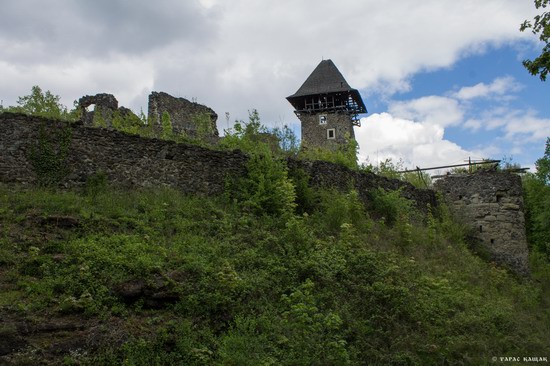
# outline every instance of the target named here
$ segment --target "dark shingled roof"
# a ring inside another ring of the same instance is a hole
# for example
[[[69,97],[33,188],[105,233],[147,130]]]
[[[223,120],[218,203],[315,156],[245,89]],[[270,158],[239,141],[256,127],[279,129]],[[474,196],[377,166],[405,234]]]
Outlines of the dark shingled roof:
[[[329,59],[327,60],[323,60],[314,70],[295,94],[288,97],[289,98],[311,95],[349,91],[353,90],[346,81],[343,76],[332,61]]]
[[[296,107],[296,102],[307,96],[313,96],[321,94],[340,93],[348,93],[356,104],[355,109],[357,113],[366,113],[367,111],[363,101],[357,89],[353,89],[348,83],[335,65],[331,59],[321,61],[298,90],[297,92],[287,98],[288,101]]]

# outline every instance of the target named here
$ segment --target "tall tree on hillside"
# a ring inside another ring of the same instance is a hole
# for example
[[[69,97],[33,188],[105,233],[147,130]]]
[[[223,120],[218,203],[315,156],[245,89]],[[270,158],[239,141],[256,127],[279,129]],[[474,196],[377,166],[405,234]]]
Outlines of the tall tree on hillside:
[[[540,55],[533,60],[524,60],[523,64],[532,75],[538,75],[542,81],[545,81],[550,67],[550,13],[544,10],[542,13],[534,17],[534,23],[526,19],[520,26],[520,31],[524,31],[527,29],[531,29],[532,33],[538,36],[540,41],[545,44]],[[535,0],[535,5],[537,9],[545,9],[550,4],[550,0]]]

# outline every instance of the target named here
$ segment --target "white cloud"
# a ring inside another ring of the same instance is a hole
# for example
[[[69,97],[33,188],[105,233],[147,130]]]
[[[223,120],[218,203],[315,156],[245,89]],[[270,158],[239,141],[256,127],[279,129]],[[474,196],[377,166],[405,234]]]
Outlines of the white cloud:
[[[360,145],[360,161],[380,162],[390,157],[394,161],[403,160],[408,167],[421,167],[447,165],[462,162],[469,157],[481,158],[498,157],[505,155],[521,155],[526,153],[526,147],[534,143],[542,143],[550,130],[550,119],[539,117],[534,111],[511,108],[507,102],[514,97],[514,93],[521,89],[521,85],[512,77],[500,77],[489,83],[463,87],[457,92],[445,94],[449,96],[428,96],[410,100],[389,102],[389,113],[374,114],[362,120],[362,127],[356,130],[356,137]],[[483,134],[484,145],[466,149],[444,138],[446,129],[452,127],[467,134],[469,129],[478,138]],[[492,98],[491,107],[480,111],[473,101],[477,98]]]
[[[506,76],[495,79],[491,84],[479,83],[473,86],[463,87],[457,92],[452,94],[453,97],[462,100],[469,100],[477,98],[486,98],[498,96],[506,96],[514,92],[521,90],[522,86],[512,76]]]
[[[112,65],[111,76],[120,73],[118,63],[108,61],[115,56],[132,60],[131,64],[145,64],[139,75],[132,74],[132,78],[116,77],[106,89],[115,88],[125,95],[143,95],[143,86],[153,84],[151,88],[181,95],[196,96],[221,114],[228,111],[236,118],[246,118],[246,110],[257,107],[268,122],[283,116],[294,121],[291,106],[283,99],[298,88],[322,57],[333,59],[352,86],[365,92],[389,95],[410,89],[409,77],[420,71],[448,67],[465,55],[482,50],[488,45],[517,40],[529,36],[518,32],[517,24],[533,15],[533,4],[511,0],[462,0],[403,0],[391,2],[343,0],[339,2],[297,1],[283,0],[268,3],[249,0],[180,2],[173,0],[157,2],[114,0],[77,3],[66,0],[50,1],[47,5],[37,0],[23,0],[7,3],[0,15],[0,63],[11,65],[27,65],[31,70],[47,65],[54,76],[84,64]],[[85,94],[90,85],[81,85],[81,76],[53,91],[63,96],[80,87]],[[2,80],[0,88],[4,100],[15,100],[21,92]],[[47,75],[31,72],[32,84],[42,84],[49,80]],[[28,79],[22,74],[14,83]],[[135,78],[141,78],[147,82],[136,82]]]
[[[458,103],[455,99],[438,96],[428,96],[412,100],[392,102],[389,107],[389,111],[391,114],[401,118],[411,119],[415,121],[421,121],[430,124],[438,125],[443,127],[448,126],[455,125],[461,121],[463,117],[463,112]]]
[[[295,92],[322,58],[331,58],[351,85],[365,95],[374,94],[391,99],[395,93],[410,90],[412,77],[419,72],[451,67],[459,60],[471,54],[484,52],[487,48],[535,37],[517,30],[522,20],[532,18],[535,12],[532,2],[512,0],[400,0],[389,2],[376,0],[327,2],[310,0],[265,2],[249,0],[148,1],[104,0],[91,2],[20,0],[5,3],[0,14],[0,61],[0,97],[5,105],[16,103],[17,96],[27,94],[33,84],[62,96],[62,101],[70,106],[73,100],[85,94],[108,92],[115,94],[120,103],[136,110],[146,106],[148,93],[154,90],[197,100],[211,107],[222,117],[228,111],[233,119],[246,119],[248,109],[258,108],[264,123],[291,123],[298,121],[285,97]],[[391,103],[387,114],[375,114],[366,118],[357,133],[364,153],[402,157],[417,165],[463,158],[470,153],[444,138],[445,129],[463,125],[468,129],[480,131],[503,131],[505,140],[538,138],[542,130],[548,130],[548,121],[526,113],[497,113],[496,109],[472,117],[470,103],[486,98],[503,100],[520,87],[511,77],[504,77],[489,83],[481,83],[439,96],[428,96],[414,100]],[[223,117],[219,119],[220,130],[227,127]],[[378,146],[386,138],[387,144]]]
[[[469,156],[478,156],[481,151],[469,151],[465,150],[453,142],[444,139],[444,127],[429,123],[423,123],[395,117],[388,113],[380,113],[361,119],[361,127],[355,129],[356,138],[360,146],[360,162],[368,161],[372,163],[383,161],[389,157],[395,162],[403,160],[407,167],[414,167],[418,166],[424,168],[461,162]]]

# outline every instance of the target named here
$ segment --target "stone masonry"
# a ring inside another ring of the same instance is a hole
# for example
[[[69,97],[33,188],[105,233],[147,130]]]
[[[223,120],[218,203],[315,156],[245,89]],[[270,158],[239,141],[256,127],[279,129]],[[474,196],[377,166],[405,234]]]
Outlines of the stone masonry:
[[[163,92],[153,92],[149,95],[148,114],[150,120],[153,125],[160,126],[162,122],[162,116],[165,111],[170,117],[173,131],[177,133],[184,133],[191,136],[196,137],[198,130],[197,119],[206,118],[209,125],[206,131],[214,141],[219,135],[216,124],[218,116],[211,108],[197,103],[191,102],[183,98],[177,98]]]
[[[301,132],[307,147],[317,147],[335,149],[348,141],[345,139],[355,139],[352,118],[349,114],[343,113],[326,112],[324,113],[306,114],[300,115],[301,127]],[[329,137],[329,130],[333,130],[333,135]],[[321,117],[323,117],[323,123],[321,123]]]
[[[473,246],[488,254],[490,259],[509,268],[518,274],[525,275],[529,273],[528,258],[528,249],[525,228],[521,178],[517,175],[512,173],[483,170],[469,175],[450,175],[437,181],[434,186],[443,196],[454,213],[472,228]]]
[[[100,172],[105,173],[110,183],[121,188],[133,188],[167,186],[192,194],[219,194],[223,192],[227,178],[245,176],[247,171],[248,156],[238,150],[232,151],[218,151],[197,146],[156,139],[144,138],[114,130],[88,127],[78,123],[68,125],[63,122],[19,114],[1,113],[0,121],[0,183],[17,184],[34,184],[38,181],[29,158],[30,150],[37,145],[40,128],[44,128],[48,136],[54,136],[57,128],[70,128],[72,137],[66,164],[70,172],[61,184],[65,187],[84,187],[88,178]],[[289,159],[286,163],[290,169],[303,169],[310,177],[310,186],[332,188],[345,191],[354,186],[365,203],[369,200],[369,192],[380,187],[389,190],[401,189],[403,196],[414,201],[419,208],[425,210],[428,204],[436,205],[434,191],[417,189],[410,184],[394,179],[390,179],[373,174],[354,171],[337,164],[321,161],[308,161]]]
[[[13,184],[36,184],[37,178],[29,158],[31,150],[37,146],[40,129],[44,129],[47,136],[55,136],[58,128],[70,128],[72,137],[66,164],[70,172],[60,184],[65,187],[84,187],[88,178],[100,172],[106,174],[110,183],[121,188],[131,188],[167,186],[192,194],[219,194],[224,191],[227,178],[246,176],[248,156],[240,151],[218,151],[197,146],[156,139],[144,138],[110,129],[86,127],[82,122],[70,124],[64,122],[14,113],[1,113],[0,118],[0,183]],[[522,275],[528,273],[528,250],[525,232],[521,181],[519,176],[509,173],[482,171],[471,175],[449,176],[436,181],[435,188],[441,193],[455,214],[471,225],[476,245],[490,255],[490,259]],[[389,190],[401,190],[401,195],[415,202],[417,208],[426,212],[428,204],[433,206],[437,204],[434,191],[416,188],[407,183],[369,173],[355,171],[330,162],[287,159],[289,169],[302,169],[308,174],[310,186],[332,188],[345,191],[352,187],[357,190],[363,202],[369,203],[369,192],[380,187]]]
[[[89,126],[93,125],[94,116],[99,113],[103,119],[109,126],[109,123],[112,118],[113,113],[118,110],[118,102],[116,98],[111,94],[102,93],[91,96],[89,95],[84,96],[79,99],[79,107],[81,112],[82,120],[85,125]],[[88,111],[87,108],[92,105],[95,105],[95,109],[92,111]]]

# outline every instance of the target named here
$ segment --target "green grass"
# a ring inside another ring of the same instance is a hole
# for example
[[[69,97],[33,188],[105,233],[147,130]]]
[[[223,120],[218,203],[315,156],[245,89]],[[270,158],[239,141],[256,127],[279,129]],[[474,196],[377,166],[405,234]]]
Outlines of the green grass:
[[[92,195],[0,186],[0,312],[37,319],[76,316],[116,323],[125,341],[115,346],[109,342],[109,329],[98,349],[61,355],[64,364],[159,365],[173,364],[194,365],[433,365],[491,364],[491,356],[550,354],[550,318],[547,295],[550,284],[550,265],[538,256],[533,255],[533,280],[520,279],[470,253],[462,239],[464,231],[444,214],[422,226],[409,205],[392,194],[378,193],[368,213],[353,193],[321,192],[308,199],[308,206],[295,208],[301,214],[261,215],[226,197],[193,197],[170,190],[119,191],[106,188]],[[130,281],[143,281],[147,291],[128,302],[116,290]],[[77,224],[69,228],[57,227],[48,217],[71,217]],[[151,298],[161,293],[174,294],[171,301],[150,305]]]

